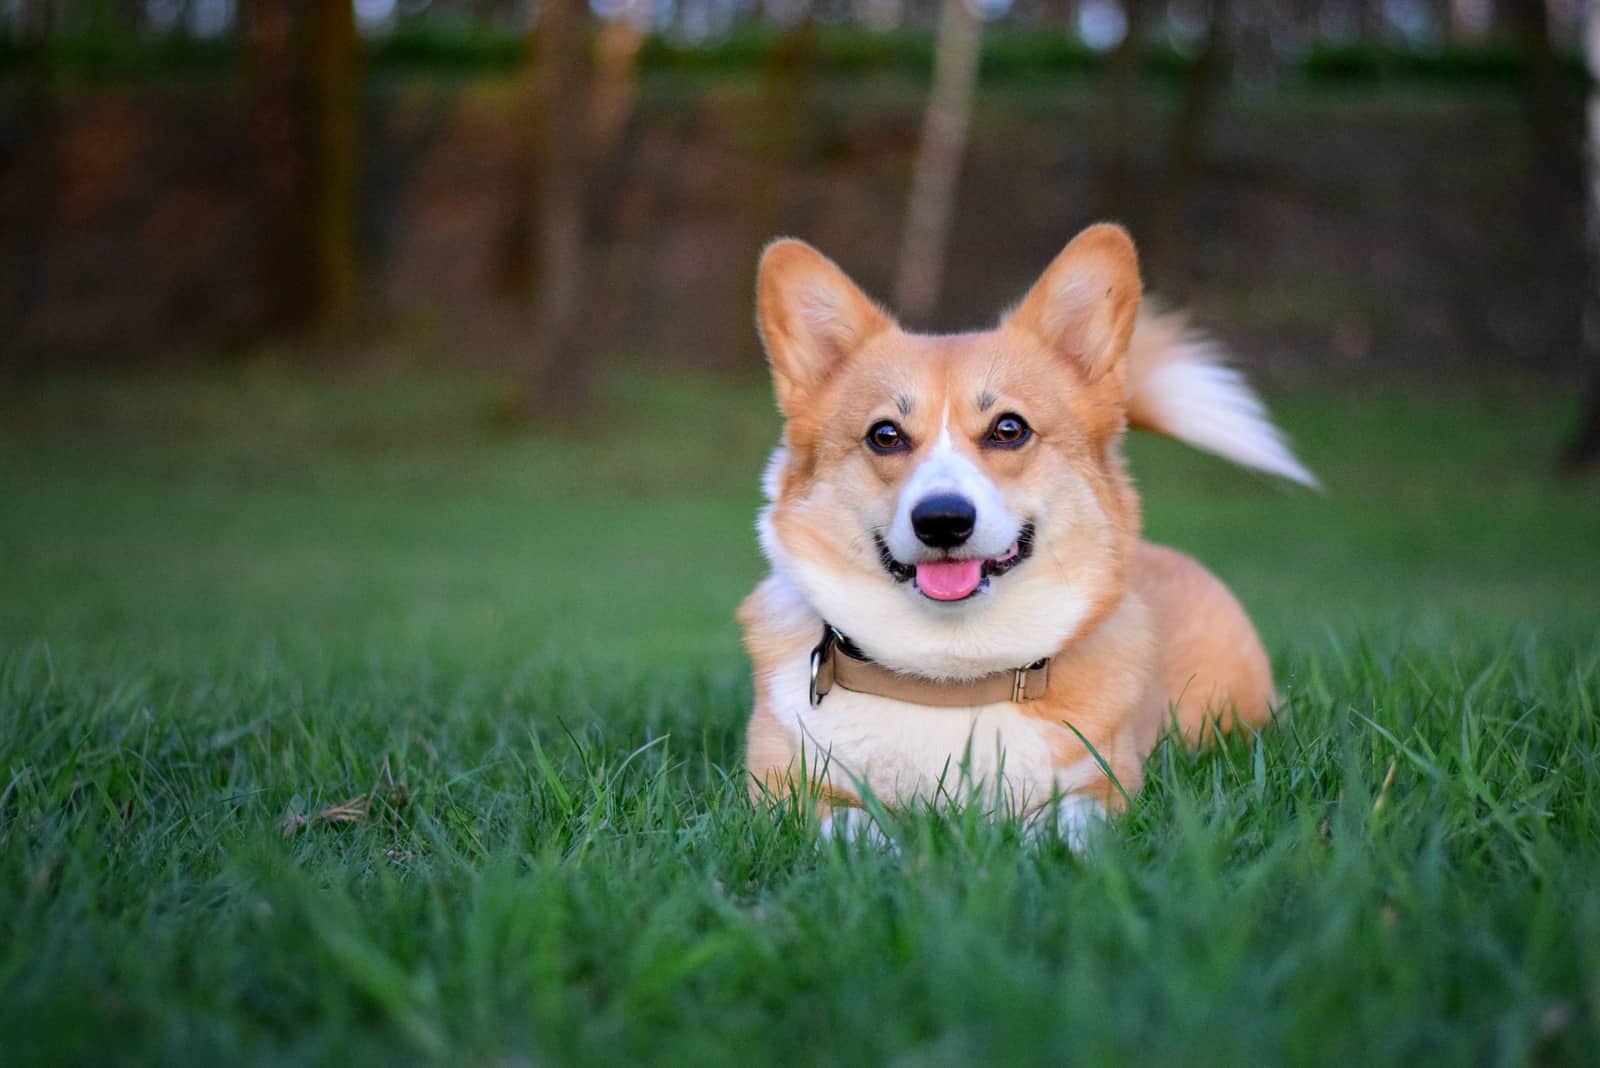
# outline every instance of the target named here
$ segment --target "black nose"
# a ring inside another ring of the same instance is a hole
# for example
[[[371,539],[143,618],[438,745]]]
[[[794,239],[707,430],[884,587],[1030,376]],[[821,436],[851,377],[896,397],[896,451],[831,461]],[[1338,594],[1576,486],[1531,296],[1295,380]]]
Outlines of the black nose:
[[[947,549],[963,545],[972,534],[976,519],[976,507],[964,497],[953,494],[941,494],[925,498],[914,506],[911,513],[912,526],[918,539],[929,547]]]

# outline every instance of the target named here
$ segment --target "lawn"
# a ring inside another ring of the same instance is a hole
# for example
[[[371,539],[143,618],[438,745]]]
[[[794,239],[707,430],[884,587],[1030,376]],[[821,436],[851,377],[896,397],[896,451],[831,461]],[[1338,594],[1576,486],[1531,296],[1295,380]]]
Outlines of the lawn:
[[[606,419],[558,436],[507,430],[491,418],[499,380],[419,371],[314,378],[268,366],[186,378],[33,382],[0,398],[0,1063],[708,1063],[1596,1063],[1600,1038],[1600,489],[1545,477],[1572,403],[1552,390],[1274,397],[1327,493],[1287,489],[1157,440],[1133,448],[1151,536],[1193,551],[1232,584],[1263,627],[1291,712],[1253,747],[1235,743],[1197,756],[1165,744],[1151,757],[1148,788],[1091,855],[1024,845],[1014,827],[913,813],[893,825],[899,852],[813,842],[801,820],[748,805],[738,771],[749,685],[730,612],[760,571],[752,530],[758,470],[777,428],[763,385],[623,372],[607,385]]]

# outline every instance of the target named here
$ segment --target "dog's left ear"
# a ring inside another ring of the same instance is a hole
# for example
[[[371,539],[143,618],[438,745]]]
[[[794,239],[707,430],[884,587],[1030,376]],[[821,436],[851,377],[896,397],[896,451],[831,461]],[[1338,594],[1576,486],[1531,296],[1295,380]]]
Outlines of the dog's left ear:
[[[803,408],[806,398],[826,381],[860,346],[894,322],[865,295],[835,263],[803,241],[784,239],[768,245],[760,260],[757,284],[757,317],[759,330],[772,370],[779,409],[790,418]]]
[[[1141,284],[1137,254],[1130,236],[1118,225],[1101,223],[1085,229],[1066,246],[1007,319],[1007,325],[1028,331],[1054,350],[1074,361],[1092,382],[1117,365],[1128,347],[1141,297]]]

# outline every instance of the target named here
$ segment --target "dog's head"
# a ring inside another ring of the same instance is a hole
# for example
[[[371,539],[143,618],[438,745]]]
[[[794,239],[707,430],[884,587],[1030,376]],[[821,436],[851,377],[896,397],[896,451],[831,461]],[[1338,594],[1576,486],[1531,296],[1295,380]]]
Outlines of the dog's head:
[[[768,247],[758,269],[758,319],[786,429],[764,480],[770,503],[761,520],[763,550],[822,617],[887,666],[932,676],[958,677],[1003,670],[1049,655],[1099,621],[1122,596],[1125,561],[1138,540],[1138,503],[1123,467],[1124,359],[1141,297],[1134,245],[1119,227],[1098,224],[1073,239],[1015,309],[994,330],[945,337],[906,333],[832,262],[802,242],[783,240]]]

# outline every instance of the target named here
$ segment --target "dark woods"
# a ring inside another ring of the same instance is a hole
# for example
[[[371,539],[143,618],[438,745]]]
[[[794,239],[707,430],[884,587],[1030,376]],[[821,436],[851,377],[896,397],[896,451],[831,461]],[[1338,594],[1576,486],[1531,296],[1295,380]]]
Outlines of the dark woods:
[[[1099,216],[1125,219],[1139,237],[1151,288],[1190,303],[1279,375],[1332,374],[1387,365],[1524,366],[1569,382],[1592,374],[1600,320],[1586,247],[1581,6],[1529,0],[1335,0],[1284,6],[1225,0],[877,0],[845,7],[806,0],[735,7],[698,0],[547,0],[532,18],[516,2],[316,3],[305,0],[161,3],[25,0],[0,10],[0,358],[12,372],[240,350],[270,341],[320,360],[404,345],[522,369],[521,417],[540,421],[582,412],[606,354],[635,352],[710,368],[750,366],[749,272],[762,241],[788,231],[828,244],[916,326],[962,327],[1036,270],[1064,234]],[[1600,435],[1593,415],[1568,458],[1589,463]]]

